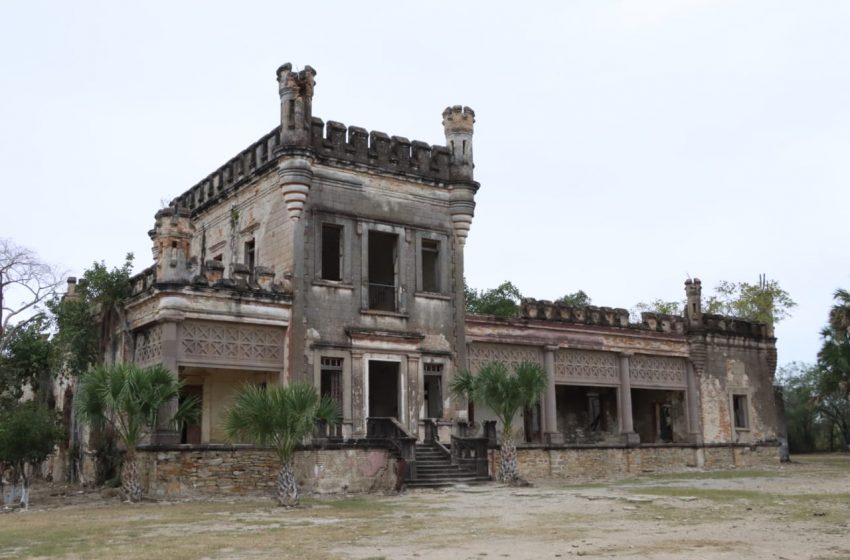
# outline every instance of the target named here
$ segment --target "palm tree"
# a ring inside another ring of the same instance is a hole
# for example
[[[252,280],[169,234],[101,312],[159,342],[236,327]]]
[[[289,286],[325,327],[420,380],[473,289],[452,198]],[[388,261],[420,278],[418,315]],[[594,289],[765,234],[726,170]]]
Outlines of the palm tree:
[[[519,411],[536,404],[546,387],[547,375],[544,369],[538,364],[524,361],[514,368],[512,374],[502,362],[490,362],[481,367],[477,375],[472,375],[468,372],[464,372],[455,377],[450,386],[450,390],[456,395],[462,397],[471,397],[491,409],[503,426],[503,430],[500,448],[500,481],[515,485],[519,480],[516,447],[513,430],[513,421]]]
[[[299,504],[299,492],[295,478],[293,461],[296,446],[313,431],[317,421],[335,424],[339,414],[336,402],[328,397],[320,397],[313,386],[302,382],[295,382],[288,385],[267,387],[246,384],[237,393],[225,416],[225,429],[230,439],[252,442],[260,446],[271,446],[279,457],[281,464],[277,479],[277,501],[280,506],[295,507]]]
[[[123,444],[125,451],[121,472],[122,488],[127,499],[132,502],[140,501],[142,493],[136,456],[137,446],[154,432],[158,426],[160,410],[163,405],[178,399],[182,384],[173,373],[161,365],[142,368],[134,364],[116,364],[107,366],[101,365],[90,369],[81,377],[77,397],[76,410],[81,419],[97,430],[112,430]],[[170,422],[176,427],[197,416],[198,402],[194,397],[182,401]]]
[[[830,326],[838,332],[845,332],[850,338],[850,291],[843,289],[837,289],[834,295],[836,303],[831,309],[829,318]]]

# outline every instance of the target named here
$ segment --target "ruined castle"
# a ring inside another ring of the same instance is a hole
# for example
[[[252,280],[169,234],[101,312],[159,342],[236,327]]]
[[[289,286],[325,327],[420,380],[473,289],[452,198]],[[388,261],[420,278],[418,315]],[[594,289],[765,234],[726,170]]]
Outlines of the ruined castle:
[[[448,381],[461,369],[475,370],[488,361],[540,363],[548,373],[548,387],[539,405],[525,411],[519,460],[527,476],[563,477],[598,473],[736,465],[778,460],[773,380],[776,363],[775,339],[769,325],[702,313],[700,280],[685,281],[687,304],[684,317],[644,313],[641,324],[630,323],[627,310],[602,307],[563,307],[547,301],[523,300],[520,315],[510,320],[464,313],[464,243],[471,230],[479,184],[474,180],[473,141],[475,114],[469,107],[453,106],[442,111],[445,145],[435,145],[317,118],[312,113],[316,71],[308,66],[298,72],[287,63],[277,70],[281,123],[157,212],[151,233],[155,264],[133,279],[133,296],[125,303],[129,328],[117,334],[111,358],[145,364],[162,363],[185,383],[185,394],[197,396],[202,404],[201,421],[176,433],[164,423],[151,444],[149,486],[158,493],[225,487],[199,474],[198,463],[226,465],[241,459],[224,437],[221,421],[231,395],[243,383],[274,384],[303,379],[340,404],[340,426],[330,428],[312,458],[322,469],[304,467],[302,479],[330,488],[352,469],[368,479],[366,464],[401,454],[411,463],[410,480],[427,477],[415,468],[417,451],[429,444],[455,456],[452,463],[477,465],[479,476],[492,472],[493,439],[499,435],[486,409],[471,409],[447,392]],[[226,488],[251,486],[238,480]],[[252,466],[240,469],[250,479]]]

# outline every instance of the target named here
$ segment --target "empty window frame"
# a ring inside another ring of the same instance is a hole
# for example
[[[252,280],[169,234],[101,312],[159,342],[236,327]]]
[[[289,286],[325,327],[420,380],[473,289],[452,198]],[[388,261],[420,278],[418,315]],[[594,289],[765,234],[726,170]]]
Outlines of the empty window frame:
[[[749,429],[749,424],[747,400],[747,395],[733,395],[732,400],[733,407],[734,427],[737,429]]]
[[[320,384],[320,393],[322,397],[328,397],[336,403],[338,414],[342,415],[343,407],[343,358],[329,357],[321,357],[320,362],[321,373]],[[327,436],[337,437],[341,436],[342,417],[339,417],[336,423],[328,428]]]
[[[337,281],[342,281],[343,255],[343,227],[335,224],[323,223],[321,233],[321,277],[324,280]]]
[[[443,364],[435,363],[424,363],[424,400],[426,417],[435,419],[442,418],[443,414],[442,391]]]
[[[370,230],[368,234],[368,265],[369,309],[388,311],[397,311],[397,293],[396,289],[398,269],[398,235],[394,233],[387,233],[374,230]]]
[[[420,262],[422,278],[422,284],[421,288],[423,292],[429,292],[436,293],[441,292],[439,263],[440,259],[440,241],[431,239],[422,239],[421,243]]]
[[[255,239],[253,238],[244,243],[244,263],[252,273],[255,267],[257,254]]]

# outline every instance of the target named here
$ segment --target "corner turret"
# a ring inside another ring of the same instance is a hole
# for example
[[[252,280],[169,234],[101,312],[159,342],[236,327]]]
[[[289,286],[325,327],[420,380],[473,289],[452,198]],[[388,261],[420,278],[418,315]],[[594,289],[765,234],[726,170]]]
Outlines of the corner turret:
[[[291,63],[286,63],[279,67],[276,73],[279,86],[279,91],[281,106],[281,146],[309,146],[311,139],[312,109],[312,101],[315,82],[314,78],[317,73],[309,64],[301,71],[293,72]]]
[[[170,207],[160,210],[155,217],[155,227],[148,233],[153,243],[153,255],[155,262],[156,283],[171,282],[189,282],[192,278],[192,274],[195,264],[190,258],[191,244],[194,233],[194,226],[191,220],[191,213],[186,207]]]
[[[701,305],[701,281],[697,277],[692,280],[690,278],[685,281],[686,303],[685,315],[691,328],[702,326],[703,320]]]
[[[473,157],[472,141],[475,118],[475,112],[470,108],[458,105],[445,108],[442,114],[447,147],[451,153],[451,174],[453,179],[460,179],[473,180]]]

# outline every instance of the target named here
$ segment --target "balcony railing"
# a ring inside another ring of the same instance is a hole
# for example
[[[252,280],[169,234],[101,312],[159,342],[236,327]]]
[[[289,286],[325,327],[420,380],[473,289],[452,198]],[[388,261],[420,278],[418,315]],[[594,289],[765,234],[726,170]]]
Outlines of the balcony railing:
[[[369,309],[396,312],[396,289],[395,285],[390,285],[375,283],[369,283]]]

